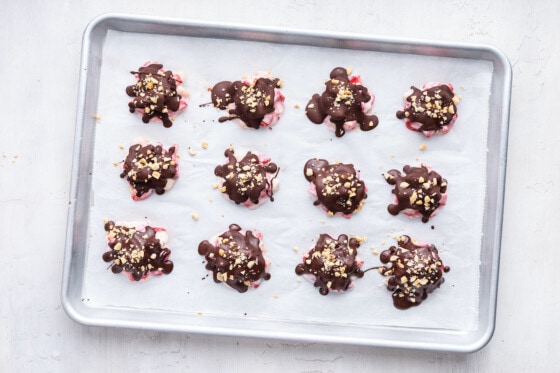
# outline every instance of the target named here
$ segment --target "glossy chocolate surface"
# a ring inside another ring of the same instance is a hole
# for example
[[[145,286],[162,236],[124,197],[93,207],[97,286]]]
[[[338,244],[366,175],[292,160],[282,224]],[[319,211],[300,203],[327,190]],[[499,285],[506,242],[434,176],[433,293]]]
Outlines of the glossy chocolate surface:
[[[177,92],[177,83],[171,71],[161,72],[163,64],[151,64],[144,67],[140,67],[137,72],[130,72],[138,76],[138,80],[135,85],[131,85],[126,88],[126,93],[133,98],[128,104],[131,114],[138,109],[143,109],[142,121],[147,124],[152,118],[156,117],[162,120],[164,127],[172,127],[172,122],[168,115],[170,111],[175,112],[179,109],[181,97]]]
[[[346,69],[341,67],[337,67],[331,71],[329,80],[325,83],[326,87],[324,92],[320,95],[314,94],[306,107],[306,114],[310,121],[316,124],[322,124],[329,115],[330,120],[335,126],[335,135],[340,138],[345,134],[344,123],[352,121],[358,121],[361,130],[366,131],[374,129],[379,123],[377,116],[373,115],[368,115],[363,112],[363,104],[371,100],[371,95],[368,91],[368,89],[350,78]]]
[[[236,158],[233,148],[229,148],[223,154],[228,158],[227,163],[216,167],[214,173],[223,179],[223,184],[221,191],[237,204],[243,203],[249,200],[254,204],[258,204],[263,193],[273,201],[273,186],[271,185],[279,170],[278,166],[274,163],[270,162],[262,162],[257,155],[251,152],[247,152],[245,156],[240,160]],[[275,175],[271,178],[267,177],[268,174]]]
[[[393,204],[388,205],[388,212],[393,215],[397,215],[404,210],[413,210],[420,214],[424,223],[428,222],[435,212],[440,206],[443,196],[447,191],[447,180],[435,171],[427,169],[429,167],[423,164],[419,167],[414,167],[407,165],[403,167],[403,173],[394,169],[387,172],[383,175],[388,183],[394,186],[392,193],[396,196],[397,202]]]
[[[335,163],[331,165],[327,160],[314,158],[307,161],[304,167],[304,175],[308,181],[312,182],[316,190],[317,200],[313,203],[316,205],[321,205],[325,207],[329,215],[340,213],[348,215],[360,209],[363,202],[367,197],[365,183],[358,178],[358,173],[352,164]]]
[[[275,89],[281,87],[281,83],[279,79],[259,78],[251,84],[243,81],[223,81],[216,84],[211,91],[211,97],[213,105],[222,110],[228,110],[228,115],[219,118],[219,122],[223,122],[235,119],[239,119],[245,123],[247,127],[258,129],[262,126],[262,121],[266,115],[275,111],[274,103],[275,95]],[[234,104],[234,107],[230,107],[229,104]]]
[[[450,124],[457,112],[456,101],[454,93],[448,85],[443,84],[423,90],[421,90],[413,86],[411,88],[412,92],[406,97],[407,104],[405,109],[396,113],[397,118],[401,119],[405,119],[422,124],[417,130],[418,132],[429,131],[439,131],[446,125]]]
[[[404,310],[418,305],[427,298],[429,293],[440,287],[444,282],[443,272],[449,272],[450,268],[444,265],[439,256],[436,247],[432,245],[417,245],[411,240],[409,236],[403,235],[397,239],[398,246],[392,246],[380,254],[380,261],[386,265],[380,268],[379,272],[383,275],[388,277],[387,284],[387,289],[392,292],[393,303],[396,308]]]
[[[157,228],[153,228],[149,226],[143,228],[139,228],[121,225],[117,225],[112,221],[108,221],[104,227],[109,242],[108,245],[110,250],[103,254],[103,260],[106,262],[112,262],[111,269],[113,273],[127,272],[134,281],[139,281],[148,277],[148,273],[161,274],[169,274],[173,269],[173,262],[169,260],[171,252],[168,248],[162,247],[162,244],[156,236]]]
[[[308,274],[314,276],[314,286],[319,288],[320,295],[327,295],[331,290],[338,291],[346,291],[353,283],[355,277],[362,278],[364,273],[360,268],[360,264],[356,258],[357,254],[357,250],[360,245],[358,241],[343,234],[336,239],[327,234],[321,234],[314,248],[304,255],[303,263],[297,265],[295,269],[296,274],[301,275]]]
[[[250,231],[243,232],[240,226],[236,224],[230,224],[229,230],[218,236],[218,241],[216,245],[206,240],[200,243],[198,247],[198,253],[206,258],[206,269],[213,271],[213,278],[216,283],[224,282],[229,286],[241,293],[246,292],[250,286],[257,287],[262,279],[267,280],[272,276],[266,272],[266,263],[261,246],[260,240]]]
[[[126,179],[135,193],[133,199],[142,199],[143,196],[153,190],[160,195],[164,193],[169,180],[178,178],[178,165],[176,161],[176,149],[174,146],[166,150],[160,145],[146,144],[148,145],[135,144],[129,147],[129,152],[123,164],[123,170],[120,177]]]

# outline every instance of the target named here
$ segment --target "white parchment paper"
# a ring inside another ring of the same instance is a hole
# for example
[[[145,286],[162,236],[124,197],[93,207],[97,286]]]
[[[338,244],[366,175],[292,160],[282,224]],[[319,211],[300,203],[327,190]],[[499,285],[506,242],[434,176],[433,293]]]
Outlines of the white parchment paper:
[[[479,264],[486,178],[487,127],[492,65],[484,61],[185,37],[129,33],[109,31],[103,50],[98,112],[95,147],[88,247],[83,298],[93,306],[165,310],[193,314],[250,317],[264,320],[292,320],[304,322],[417,327],[456,330],[477,329]],[[394,308],[382,276],[371,270],[348,292],[323,296],[308,282],[295,274],[294,269],[320,233],[358,235],[367,239],[358,250],[366,268],[382,264],[372,250],[381,251],[396,243],[394,237],[403,234],[436,245],[445,264],[451,267],[444,284],[418,307],[403,312]],[[258,288],[241,294],[211,280],[197,251],[198,243],[226,230],[231,223],[263,233],[272,277]],[[125,276],[113,274],[101,257],[106,248],[103,219],[144,223],[167,228],[175,268],[171,274],[140,283],[130,282]],[[221,80],[239,80],[258,71],[268,71],[283,80],[286,109],[279,123],[271,129],[244,130],[232,122],[219,123],[217,119],[225,113],[212,107],[198,107],[210,101],[208,89]],[[337,66],[350,67],[376,97],[374,111],[380,121],[379,126],[371,132],[351,131],[339,139],[323,125],[315,125],[305,117],[304,108],[312,94],[322,92],[330,71]],[[252,210],[230,203],[212,186],[217,180],[213,173],[215,166],[224,162],[223,151],[230,146],[267,153],[281,169],[279,176],[280,186],[274,201]],[[135,83],[131,73],[148,60],[164,63],[164,68],[185,73],[184,87],[190,92],[189,105],[168,130],[158,123],[143,124],[139,115],[129,113],[125,86]],[[304,162],[313,157],[355,164],[369,190],[364,208],[350,219],[330,217],[313,205],[303,173]],[[381,175],[386,170],[426,162],[448,180],[448,203],[428,224],[402,215],[392,217],[385,209],[392,199],[391,188]],[[180,177],[169,192],[137,203],[130,198],[128,184],[118,176],[122,169],[112,164],[124,160],[130,144],[140,137],[169,146],[177,144],[180,157]],[[430,138],[408,130],[394,115],[403,105],[402,94],[412,85],[419,87],[427,81],[451,82],[463,98],[458,107],[459,119],[449,134]],[[200,147],[203,140],[209,144],[207,150]],[[189,146],[197,153],[189,155]],[[190,216],[198,213],[198,222]]]

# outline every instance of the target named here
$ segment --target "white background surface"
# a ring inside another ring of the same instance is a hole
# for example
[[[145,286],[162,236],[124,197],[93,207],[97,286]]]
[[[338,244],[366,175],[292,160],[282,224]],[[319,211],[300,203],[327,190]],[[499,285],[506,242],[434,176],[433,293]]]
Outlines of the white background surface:
[[[123,0],[88,2],[53,1],[1,2],[2,18],[0,25],[0,100],[3,109],[0,130],[0,249],[5,263],[0,273],[0,362],[6,371],[100,371],[117,370],[149,371],[157,367],[170,371],[270,371],[327,372],[387,370],[430,371],[560,371],[560,358],[556,352],[560,341],[559,307],[560,295],[555,277],[560,257],[557,211],[560,205],[556,196],[560,179],[560,135],[555,116],[560,54],[558,43],[560,3],[553,1],[459,1],[442,2],[316,1],[268,5],[263,2],[224,3],[173,1],[158,3],[138,0],[133,7]],[[514,68],[504,226],[496,332],[485,349],[470,355],[265,340],[82,327],[68,318],[60,306],[60,292],[82,32],[89,21],[99,14],[110,11],[286,27],[465,42],[488,43],[506,52]]]

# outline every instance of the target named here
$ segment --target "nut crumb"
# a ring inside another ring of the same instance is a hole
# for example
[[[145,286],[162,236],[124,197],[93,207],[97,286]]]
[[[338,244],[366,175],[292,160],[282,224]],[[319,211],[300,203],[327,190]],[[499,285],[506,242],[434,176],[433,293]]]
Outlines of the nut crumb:
[[[427,145],[423,143],[423,144],[420,145],[419,149],[421,150],[425,150],[427,149]]]
[[[199,219],[199,215],[196,213],[192,213],[192,216],[193,220],[198,221]]]
[[[207,149],[208,147],[208,142],[204,141],[201,143],[201,147],[204,149]]]
[[[203,312],[199,312],[201,311],[197,312],[197,315],[201,316],[202,314],[203,316]]]
[[[299,253],[299,247],[298,246],[294,246],[293,248],[294,252]]]
[[[119,149],[123,150],[124,149],[125,149],[124,145],[120,144],[119,147]]]
[[[190,147],[188,149],[189,154],[192,156],[196,155],[196,150],[195,152],[194,148]]]
[[[100,120],[101,118],[102,117],[98,114],[94,114],[93,116],[92,114],[92,118],[96,120]]]
[[[276,300],[277,298],[278,300],[279,296],[278,294],[274,294],[273,296]]]
[[[300,105],[298,104],[294,104],[294,108],[299,109],[300,107]]]
[[[372,252],[374,255],[378,255],[379,253],[379,251],[375,249],[373,249]]]

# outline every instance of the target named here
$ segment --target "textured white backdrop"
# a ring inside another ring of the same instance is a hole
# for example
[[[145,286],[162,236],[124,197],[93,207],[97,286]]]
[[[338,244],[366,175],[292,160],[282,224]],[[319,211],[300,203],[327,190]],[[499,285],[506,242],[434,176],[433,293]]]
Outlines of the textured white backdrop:
[[[557,16],[560,12],[560,3],[554,0],[532,1],[409,1],[393,2],[371,1],[303,1],[284,4],[250,1],[229,2],[169,1],[164,4],[140,0],[133,5],[123,0],[88,2],[54,1],[1,2],[0,59],[2,122],[0,126],[0,249],[5,262],[0,275],[1,287],[0,316],[0,361],[7,371],[96,371],[123,370],[147,371],[159,367],[171,371],[282,371],[321,372],[406,370],[411,371],[560,371],[560,358],[555,350],[560,343],[559,309],[560,293],[555,287],[556,263],[560,262],[558,219],[554,214],[560,206],[556,196],[560,179],[560,129],[555,126],[554,113],[557,84],[560,79]],[[496,333],[487,347],[470,355],[246,339],[83,327],[68,319],[60,305],[60,289],[82,33],[91,18],[108,11],[309,29],[317,29],[425,39],[487,43],[503,50],[511,60],[514,71],[503,242]]]

